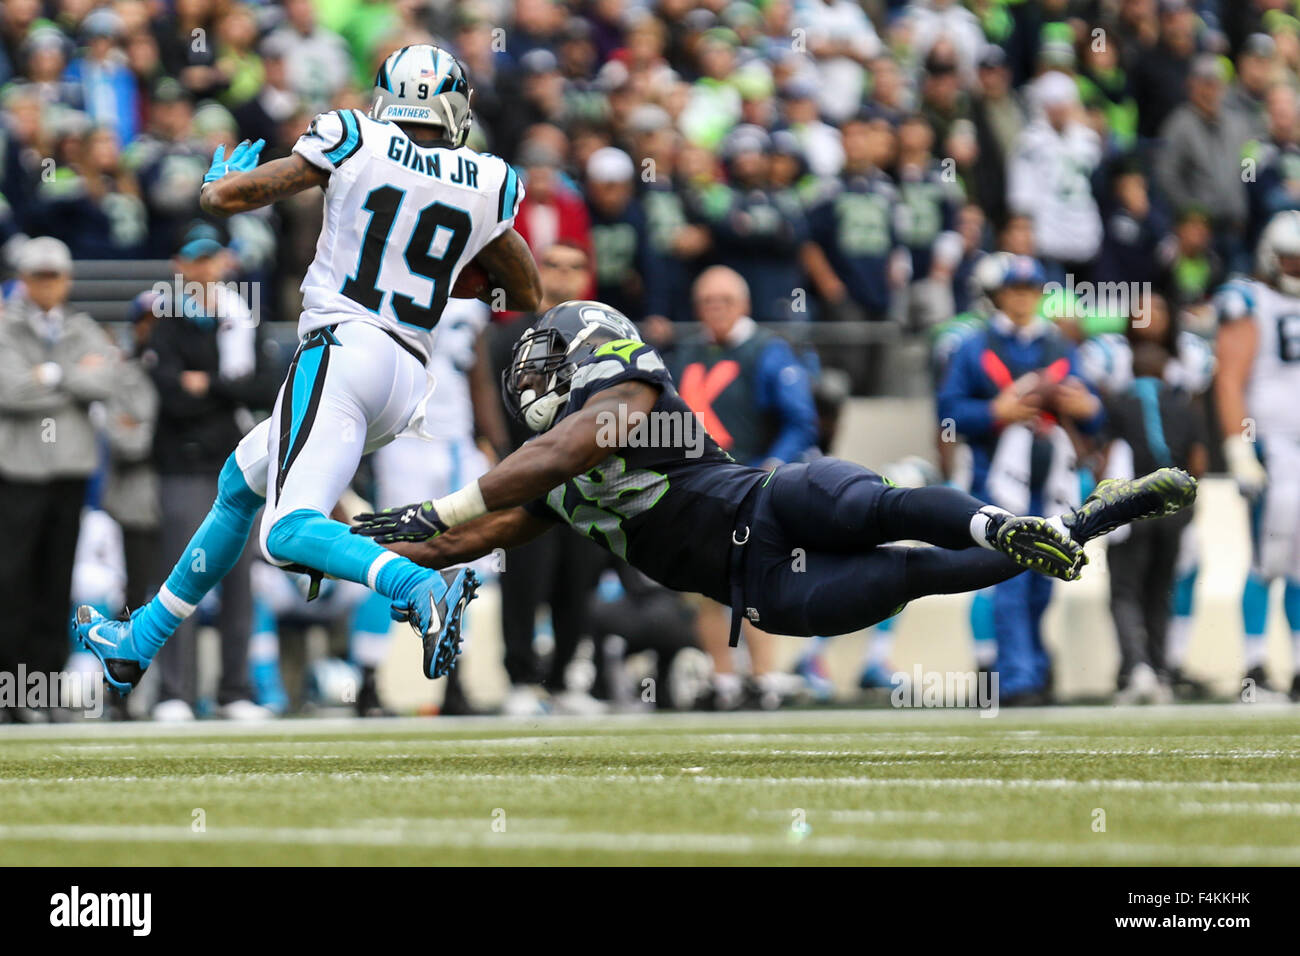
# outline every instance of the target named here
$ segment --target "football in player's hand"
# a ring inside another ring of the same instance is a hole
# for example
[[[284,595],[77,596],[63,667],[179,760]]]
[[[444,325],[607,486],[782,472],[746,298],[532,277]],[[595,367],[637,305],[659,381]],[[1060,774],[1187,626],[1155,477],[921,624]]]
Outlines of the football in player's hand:
[[[457,298],[476,299],[490,284],[491,280],[487,270],[472,260],[463,266],[451,292],[451,296]]]

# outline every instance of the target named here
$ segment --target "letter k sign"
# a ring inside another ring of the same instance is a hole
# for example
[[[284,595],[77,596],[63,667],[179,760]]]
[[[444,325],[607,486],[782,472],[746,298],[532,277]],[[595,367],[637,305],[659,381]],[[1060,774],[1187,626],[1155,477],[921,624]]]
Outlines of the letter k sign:
[[[723,425],[712,407],[713,402],[740,374],[740,365],[736,360],[726,359],[706,371],[703,363],[692,363],[683,370],[679,394],[700,419],[706,430],[724,450],[728,450],[734,445],[734,439]]]

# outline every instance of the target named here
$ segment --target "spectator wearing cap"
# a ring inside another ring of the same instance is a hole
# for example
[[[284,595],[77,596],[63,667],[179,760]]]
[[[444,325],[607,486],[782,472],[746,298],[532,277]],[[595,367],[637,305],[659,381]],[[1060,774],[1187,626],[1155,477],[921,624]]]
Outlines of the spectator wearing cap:
[[[829,123],[840,123],[859,109],[867,77],[867,65],[881,50],[882,45],[876,30],[860,4],[851,0],[809,0],[805,4],[796,5],[793,26],[804,31],[806,50],[815,60],[819,78],[819,107]]]
[[[760,321],[800,321],[809,319],[812,305],[804,291],[804,274],[798,255],[808,235],[807,221],[799,199],[790,192],[773,189],[769,174],[771,144],[769,134],[759,127],[744,125],[734,128],[723,144],[729,184],[718,191],[716,204],[707,211],[716,261],[732,268],[745,279],[752,297],[754,318]]]
[[[1095,435],[1105,419],[1101,401],[1080,378],[1074,347],[1038,309],[1046,276],[1041,264],[1026,256],[1009,256],[991,294],[996,308],[985,328],[965,338],[951,359],[937,397],[938,421],[955,425],[956,432],[971,445],[973,464],[972,495],[1015,513],[1056,514],[1078,504],[1079,485],[1074,445],[1066,427],[1085,435]],[[995,587],[993,601],[1001,701],[1005,705],[1047,702],[1050,697],[1050,662],[1041,640],[1041,619],[1051,596],[1051,581],[1041,575],[1021,574]]]
[[[1236,59],[1236,77],[1224,95],[1224,110],[1238,114],[1245,120],[1252,139],[1264,140],[1268,134],[1267,95],[1278,79],[1276,44],[1268,34],[1254,33],[1246,39]]]
[[[1138,135],[1148,140],[1160,135],[1162,127],[1172,112],[1186,98],[1188,75],[1197,52],[1198,17],[1188,0],[1160,0],[1159,41],[1153,45],[1139,47],[1132,59],[1133,94],[1139,106]]]
[[[647,314],[645,307],[647,289],[659,281],[656,272],[657,260],[651,255],[649,230],[645,215],[636,197],[634,163],[626,153],[615,147],[604,147],[593,152],[586,164],[586,191],[591,241],[596,263],[596,298],[616,308],[628,316],[640,318]]]
[[[20,663],[32,671],[50,672],[60,669],[67,655],[71,578],[87,478],[98,468],[98,443],[88,406],[111,397],[121,369],[118,352],[102,329],[87,315],[68,308],[67,299],[71,286],[72,260],[67,246],[55,238],[43,237],[26,241],[15,254],[19,285],[0,317],[0,499],[6,504],[6,538],[0,553],[0,598],[8,610],[0,619],[0,671],[14,673]]]
[[[834,177],[839,175],[844,163],[844,153],[839,130],[821,120],[818,110],[815,84],[809,77],[797,75],[784,83],[780,89],[783,123],[796,139],[811,173],[819,177]]]
[[[78,87],[86,111],[95,122],[113,130],[122,146],[129,144],[138,132],[138,103],[134,76],[122,61],[120,43],[123,33],[122,21],[116,13],[106,7],[93,10],[82,22],[79,35],[84,47],[67,68],[66,80]]]
[[[1196,58],[1187,81],[1187,101],[1174,110],[1160,130],[1162,145],[1155,159],[1155,181],[1175,210],[1199,206],[1208,212],[1217,250],[1232,269],[1250,268],[1243,243],[1248,211],[1241,164],[1244,147],[1252,136],[1246,118],[1223,107],[1225,87],[1222,62],[1210,53]]]
[[[250,409],[268,409],[274,401],[278,370],[259,366],[256,329],[248,304],[227,284],[231,258],[214,227],[199,223],[189,230],[172,259],[177,281],[164,288],[161,317],[153,327],[143,359],[161,401],[151,457],[159,475],[162,524],[161,554],[179,553],[206,515],[207,504],[217,496],[217,480],[222,464],[252,424]],[[252,613],[249,573],[251,550],[247,548],[239,563],[223,581],[218,626],[222,636],[222,672],[218,695],[218,705],[238,705],[250,697],[247,654]],[[183,624],[159,655],[161,687],[155,715],[161,719],[188,719],[197,698],[194,623]]]
[[[34,222],[39,232],[57,237],[67,243],[76,258],[106,259],[137,258],[143,253],[146,240],[146,211],[134,176],[124,165],[114,131],[104,127],[95,127],[81,135],[75,161],[56,168],[52,178],[42,181],[38,190]]]
[[[554,241],[562,239],[577,244],[591,255],[590,221],[586,205],[581,195],[563,183],[560,173],[561,157],[552,147],[538,140],[526,145],[520,152],[520,165],[524,174],[525,194],[516,217],[515,229],[528,244],[535,258],[540,258]]]
[[[1086,279],[1088,266],[1100,250],[1102,227],[1100,213],[1091,189],[1090,177],[1101,161],[1102,151],[1098,134],[1084,123],[1075,80],[1063,73],[1047,72],[1035,81],[1032,95],[1039,113],[1022,131],[1009,162],[1007,182],[1009,210],[1028,215],[1032,221],[1037,254],[1051,262],[1054,274],[1070,273]]]

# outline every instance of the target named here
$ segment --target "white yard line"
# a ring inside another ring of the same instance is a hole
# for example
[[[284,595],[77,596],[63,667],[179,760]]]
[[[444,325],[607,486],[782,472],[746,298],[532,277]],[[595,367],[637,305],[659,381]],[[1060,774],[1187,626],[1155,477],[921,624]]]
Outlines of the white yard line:
[[[463,829],[436,831],[428,828],[222,827],[195,834],[188,827],[57,824],[24,826],[0,825],[0,841],[104,842],[189,844],[197,848],[206,843],[311,846],[348,846],[429,849],[444,848],[513,851],[539,850],[663,854],[709,854],[741,857],[762,854],[802,857],[859,857],[953,861],[1026,859],[1033,862],[1194,863],[1203,865],[1300,864],[1300,847],[1148,844],[1117,841],[1102,834],[1089,842],[1075,843],[998,840],[882,839],[841,836],[774,837],[737,834],[670,834],[588,831],[532,833],[515,830],[494,834],[485,820],[482,832],[467,832]]]
[[[318,781],[431,784],[440,782],[455,783],[540,785],[547,784],[606,783],[638,786],[684,783],[706,786],[793,787],[820,789],[835,788],[888,788],[951,789],[1082,790],[1175,791],[1189,789],[1248,792],[1300,791],[1300,781],[1269,781],[1179,780],[957,777],[779,776],[721,776],[701,774],[699,768],[684,767],[672,774],[591,773],[476,773],[436,771],[397,773],[366,771],[322,771],[295,769],[191,774],[76,776],[47,777],[43,776],[0,777],[0,785],[14,786],[119,784],[241,784],[280,778]]]
[[[696,713],[615,714],[589,718],[559,717],[522,718],[482,717],[395,718],[380,720],[360,720],[352,718],[297,718],[251,723],[208,720],[185,724],[87,721],[78,723],[35,725],[7,725],[0,729],[0,739],[97,738],[101,737],[142,738],[229,736],[319,736],[384,733],[410,733],[430,736],[481,731],[510,731],[542,735],[599,732],[639,734],[653,729],[676,733],[698,730],[726,733],[728,728],[770,722],[786,728],[826,728],[903,733],[938,731],[946,727],[979,728],[978,740],[988,731],[1029,734],[1061,724],[1150,726],[1157,723],[1209,720],[1219,723],[1294,715],[1295,707],[1287,703],[1246,705],[1227,703],[1144,707],[1137,713],[1129,709],[1094,706],[1066,706],[1003,711],[994,719],[981,718],[978,711],[931,709],[795,710],[764,714],[745,712],[703,715]]]

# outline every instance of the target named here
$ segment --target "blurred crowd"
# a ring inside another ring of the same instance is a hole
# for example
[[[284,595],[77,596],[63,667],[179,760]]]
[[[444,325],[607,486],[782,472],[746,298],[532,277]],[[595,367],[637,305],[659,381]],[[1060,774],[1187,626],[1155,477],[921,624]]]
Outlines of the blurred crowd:
[[[81,500],[112,516],[122,536],[124,604],[138,605],[201,517],[222,459],[254,415],[268,409],[287,356],[276,352],[266,323],[297,318],[297,286],[315,248],[322,213],[313,195],[216,223],[202,220],[198,188],[216,145],[264,138],[264,159],[283,156],[321,110],[368,107],[376,65],[403,44],[434,41],[458,55],[474,87],[472,147],[505,156],[527,184],[516,225],[539,261],[549,301],[597,297],[642,323],[702,417],[726,430],[736,459],[767,465],[829,451],[838,411],[850,394],[881,393],[900,354],[882,342],[924,342],[931,360],[940,474],[908,478],[952,481],[1019,511],[1064,506],[1094,481],[1172,463],[1198,471],[1219,463],[1213,383],[1214,292],[1232,272],[1250,272],[1267,223],[1300,205],[1300,5],[1282,0],[570,0],[284,0],[6,0],[0,10],[0,241],[8,287],[0,355],[0,415],[46,418],[86,439],[77,454],[0,429],[0,493],[30,517],[0,562],[6,594],[30,606],[0,641],[0,670],[24,659],[57,667],[71,581]],[[560,703],[579,711],[612,694],[611,659],[674,634],[659,656],[698,646],[710,656],[703,706],[774,706],[790,690],[763,635],[747,630],[747,652],[733,662],[722,609],[685,601],[594,560],[577,538],[560,531],[504,569],[506,661],[515,713]],[[1133,535],[1129,592],[1111,595],[1123,655],[1118,688],[1137,700],[1204,691],[1183,669],[1194,575],[1185,528]],[[168,319],[142,297],[115,343],[70,298],[78,260],[159,259],[188,281],[250,280],[261,323],[233,321],[230,302],[194,301]],[[1029,574],[977,599],[971,616],[979,663],[1002,674],[1003,693],[1028,704],[1050,698],[1051,669],[1038,628],[1051,589]],[[285,707],[284,681],[271,672],[277,621],[293,601],[280,582],[225,594],[223,633],[223,680],[215,700],[231,717]],[[518,442],[478,381],[454,442],[491,462]],[[471,384],[529,320],[480,313],[451,366]],[[345,625],[356,651],[338,686],[361,686],[361,709],[380,713],[374,673],[383,655],[384,622]],[[192,641],[179,640],[159,698],[182,717],[196,706]],[[778,322],[873,331],[816,354],[787,345]],[[889,655],[888,624],[870,642],[861,685],[880,686]],[[380,507],[410,485],[384,478],[382,464],[357,489]],[[581,642],[596,678],[571,694],[568,675]],[[1106,283],[1134,291],[1116,308],[1081,293]],[[628,606],[645,607],[646,634],[614,633]],[[710,372],[727,360],[751,370],[731,391]],[[809,687],[824,679],[820,647],[798,665]],[[548,656],[536,656],[538,606],[550,607]],[[553,581],[541,572],[561,562],[582,571]],[[1032,475],[1026,487],[1008,487],[1022,457]],[[367,602],[338,595],[340,621]],[[435,456],[386,467],[430,470]],[[1258,647],[1247,668],[1264,682]]]
[[[215,144],[264,138],[266,159],[284,155],[319,110],[367,105],[377,64],[399,45],[434,39],[459,55],[475,88],[473,145],[516,163],[529,188],[519,227],[538,253],[559,237],[577,241],[595,254],[598,297],[670,334],[661,320],[688,320],[690,280],[709,264],[729,264],[751,284],[756,320],[886,322],[921,330],[967,308],[973,264],[1000,240],[1047,260],[1050,277],[1155,282],[1180,307],[1196,304],[1226,268],[1241,268],[1269,213],[1297,203],[1295,77],[1300,61],[1300,22],[1280,0],[1127,0],[695,2],[690,0],[565,2],[290,0],[282,4],[200,0],[8,0],[0,15],[1,241],[17,233],[60,237],[78,258],[168,257],[197,210],[197,188]],[[270,279],[268,317],[294,318],[293,289],[314,246],[319,211],[307,201],[232,222],[242,272]],[[875,377],[859,373],[854,385],[871,389]]]

